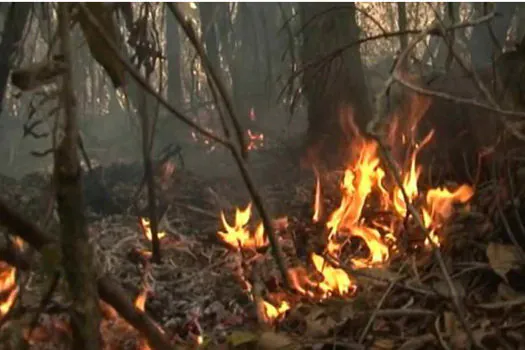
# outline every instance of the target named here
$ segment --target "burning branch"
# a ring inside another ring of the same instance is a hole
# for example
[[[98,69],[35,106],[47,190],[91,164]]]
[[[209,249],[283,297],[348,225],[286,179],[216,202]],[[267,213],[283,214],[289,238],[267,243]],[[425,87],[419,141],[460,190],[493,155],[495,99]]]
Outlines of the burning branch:
[[[98,292],[101,299],[115,309],[122,318],[123,318],[136,329],[140,331],[153,349],[162,350],[171,348],[171,344],[153,320],[144,313],[139,313],[132,301],[123,289],[114,281],[108,276],[103,276],[98,278],[97,283]],[[19,236],[30,245],[37,250],[41,250],[47,246],[51,246],[57,244],[56,238],[44,232],[38,227],[31,222],[26,220],[18,213],[9,207],[4,201],[0,200],[0,223]],[[29,263],[17,264],[19,268],[29,267]]]
[[[96,285],[95,271],[93,265],[93,253],[86,228],[83,204],[83,197],[81,181],[81,169],[77,151],[78,139],[79,135],[75,112],[75,106],[74,87],[72,79],[72,63],[70,46],[70,20],[68,4],[59,4],[59,28],[61,47],[66,67],[62,80],[62,100],[65,122],[64,136],[55,154],[54,176],[57,182],[57,199],[61,230],[61,245],[63,268],[72,300],[70,315],[75,347],[79,349],[99,349],[101,345],[100,329],[100,318]]]

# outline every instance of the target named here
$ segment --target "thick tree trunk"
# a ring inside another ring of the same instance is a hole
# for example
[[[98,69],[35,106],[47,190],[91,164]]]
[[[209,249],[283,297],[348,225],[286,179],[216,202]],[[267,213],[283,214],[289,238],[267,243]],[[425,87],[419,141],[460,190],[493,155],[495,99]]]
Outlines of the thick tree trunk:
[[[99,299],[97,289],[97,278],[93,264],[93,251],[86,227],[84,212],[84,201],[82,187],[82,172],[77,151],[78,139],[79,135],[75,108],[74,86],[72,82],[72,60],[70,40],[69,14],[67,5],[61,4],[59,8],[59,24],[62,50],[67,66],[67,70],[63,77],[62,96],[62,101],[65,118],[64,123],[65,127],[64,136],[56,152],[54,170],[57,183],[57,200],[61,229],[61,237],[62,265],[72,301],[70,309],[71,325],[75,349],[96,350],[101,349],[101,339],[99,331],[100,324]]]
[[[33,5],[30,3],[12,3],[8,12],[7,17],[2,35],[2,40],[0,44],[0,52],[2,53],[0,56],[0,113],[3,111],[2,104],[8,77],[10,68],[10,60],[15,49],[17,43],[21,40],[28,17],[28,16]]]
[[[517,7],[516,3],[495,2],[494,9],[499,15],[487,24],[481,25],[474,28],[472,34],[469,44],[472,60],[473,67],[477,69],[490,65],[495,57],[500,53],[505,43],[508,29]],[[477,15],[482,15],[478,7]],[[483,12],[488,12],[486,7]]]
[[[166,36],[167,40],[166,47],[166,53],[168,61],[168,100],[173,101],[175,106],[179,106],[183,101],[182,75],[181,72],[181,40],[178,23],[168,10],[166,10]]]
[[[308,154],[313,157],[310,161],[319,162],[329,166],[340,165],[341,160],[347,156],[350,126],[352,122],[363,130],[372,112],[365,81],[359,47],[356,46],[348,50],[328,64],[323,65],[321,69],[317,66],[306,69],[303,76],[304,92],[308,101],[308,121],[307,140]],[[304,65],[345,44],[357,40],[359,35],[359,29],[355,19],[355,3],[348,3],[351,5],[318,17],[310,22],[303,32],[302,60]],[[303,22],[308,22],[313,16],[334,6],[330,3],[302,3],[301,6]]]

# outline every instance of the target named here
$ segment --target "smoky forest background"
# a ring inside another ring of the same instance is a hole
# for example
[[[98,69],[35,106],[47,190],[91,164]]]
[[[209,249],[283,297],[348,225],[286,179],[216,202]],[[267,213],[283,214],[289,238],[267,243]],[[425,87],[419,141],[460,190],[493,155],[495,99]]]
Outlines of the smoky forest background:
[[[0,7],[0,349],[342,349],[522,349],[525,345],[525,233],[523,200],[525,187],[525,5],[518,3],[494,2],[332,3],[328,2],[40,3],[6,3]]]

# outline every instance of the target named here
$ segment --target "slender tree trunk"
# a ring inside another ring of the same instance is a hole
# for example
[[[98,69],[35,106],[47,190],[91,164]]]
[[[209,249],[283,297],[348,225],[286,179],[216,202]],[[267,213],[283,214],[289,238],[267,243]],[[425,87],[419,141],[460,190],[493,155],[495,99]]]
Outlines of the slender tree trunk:
[[[206,52],[211,62],[216,68],[220,70],[220,65],[219,44],[217,40],[218,35],[217,34],[216,26],[218,15],[218,4],[210,2],[211,3],[198,3],[201,21],[201,33],[205,47]]]
[[[398,22],[399,30],[404,32],[407,28],[407,22],[406,3],[404,2],[400,2],[397,4],[398,8]],[[407,35],[404,35],[400,36],[400,48],[401,52],[407,47],[408,43],[408,37]]]
[[[177,22],[168,10],[166,10],[166,35],[167,41],[166,48],[168,63],[168,99],[174,102],[176,106],[180,105],[183,101],[182,75],[181,72],[181,39]]]
[[[62,265],[72,301],[70,309],[71,324],[75,349],[96,350],[101,349],[101,339],[99,331],[100,321],[97,286],[97,277],[94,269],[93,252],[86,227],[84,212],[84,200],[82,188],[82,172],[77,151],[78,140],[79,136],[76,113],[72,68],[73,61],[71,53],[69,17],[69,10],[67,4],[59,4],[59,24],[62,54],[64,55],[67,68],[63,78],[62,95],[62,101],[65,118],[64,123],[65,127],[64,136],[56,152],[54,170],[57,183],[57,199],[61,230],[61,237]]]
[[[348,150],[348,130],[352,122],[363,130],[372,113],[363,71],[362,62],[359,47],[355,46],[321,68],[315,67],[306,69],[303,75],[304,92],[308,101],[308,119],[307,144],[310,156],[314,157],[311,161],[321,162],[329,166],[340,165]],[[304,28],[303,34],[302,61],[306,64],[320,57],[345,43],[356,41],[359,35],[359,29],[355,17],[355,3],[347,3],[351,5],[317,18]],[[334,6],[330,3],[301,3],[302,21],[308,22],[313,16]]]

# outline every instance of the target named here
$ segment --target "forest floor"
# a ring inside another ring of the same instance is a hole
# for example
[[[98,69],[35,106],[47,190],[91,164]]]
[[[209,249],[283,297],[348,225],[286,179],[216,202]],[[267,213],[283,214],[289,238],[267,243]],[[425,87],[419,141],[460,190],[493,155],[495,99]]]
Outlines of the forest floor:
[[[501,242],[502,223],[494,218],[493,199],[496,185],[479,186],[467,208],[454,214],[440,230],[442,257],[448,272],[444,275],[431,249],[406,250],[392,255],[388,262],[365,267],[352,265],[352,258],[348,257],[335,264],[334,273],[347,275],[352,287],[343,292],[303,294],[286,290],[269,248],[239,252],[223,242],[217,233],[225,230],[220,218],[223,211],[231,226],[236,208],[245,208],[251,200],[233,163],[214,166],[214,175],[187,170],[178,165],[159,196],[163,213],[160,229],[165,235],[161,240],[162,264],[150,264],[148,258],[151,248],[138,212],[132,210],[110,215],[88,208],[89,230],[101,269],[119,281],[139,307],[145,301],[145,310],[164,330],[174,342],[191,348],[280,349],[460,349],[467,348],[470,339],[488,349],[516,349],[525,347],[525,292],[518,248]],[[327,215],[318,223],[313,222],[316,179],[311,169],[301,169],[298,161],[283,155],[282,149],[254,151],[252,174],[278,233],[288,266],[311,268],[309,253],[317,252],[326,234]],[[4,344],[13,343],[16,337],[26,338],[34,349],[66,348],[71,335],[68,329],[63,282],[41,314],[35,311],[49,287],[51,277],[45,256],[36,261],[32,272],[21,273],[22,292],[0,334]],[[1,196],[31,219],[42,224],[46,215],[46,194],[49,190],[49,176],[36,172],[17,181],[2,177]],[[102,330],[107,349],[148,349],[143,339],[105,306]],[[106,166],[103,174],[111,196],[132,199],[141,177],[140,164]],[[340,204],[341,172],[322,175],[323,192],[322,201],[327,214]],[[57,233],[57,222],[53,217],[46,230]],[[259,220],[256,210],[252,207],[251,230]],[[39,316],[30,337],[27,330],[35,315]],[[352,254],[363,254],[361,246],[353,244]],[[145,208],[145,193],[138,198],[139,207]],[[320,280],[314,291],[328,284]],[[404,236],[417,228],[405,227]],[[449,278],[457,295],[450,293]]]

